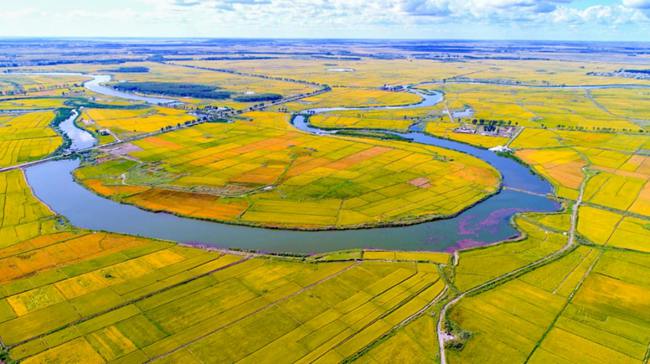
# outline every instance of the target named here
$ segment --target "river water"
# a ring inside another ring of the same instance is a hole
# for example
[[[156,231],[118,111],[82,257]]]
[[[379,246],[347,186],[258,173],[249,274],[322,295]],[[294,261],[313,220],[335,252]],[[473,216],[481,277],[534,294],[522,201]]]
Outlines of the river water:
[[[58,213],[66,217],[73,225],[83,228],[130,234],[175,241],[185,243],[197,243],[225,248],[238,248],[274,252],[312,253],[354,248],[377,248],[403,250],[451,251],[455,249],[492,243],[519,235],[509,221],[516,212],[531,211],[556,211],[561,207],[556,201],[537,195],[509,190],[504,190],[454,217],[408,226],[350,230],[318,231],[305,232],[301,231],[267,229],[225,224],[180,217],[170,214],[149,212],[133,206],[121,204],[94,194],[75,182],[71,173],[80,165],[78,160],[60,160],[29,167],[25,171],[29,183],[36,196]],[[539,193],[552,192],[548,182],[531,173],[528,168],[508,158],[501,157],[489,151],[464,144],[437,138],[418,132],[409,132],[399,134],[416,142],[457,150],[482,159],[494,166],[502,174],[504,186]],[[303,131],[318,134],[327,134],[333,132],[312,128],[305,116],[299,115],[293,119],[294,125]],[[439,93],[423,95],[423,102],[415,105],[396,107],[390,109],[430,106],[440,101],[442,97]],[[83,134],[72,131],[69,136],[74,139]],[[317,109],[312,112],[324,112],[343,109]],[[146,102],[157,103],[155,98],[147,98]],[[95,93],[103,90],[94,88]]]
[[[74,124],[74,120],[76,119],[78,115],[77,111],[73,111],[73,114],[67,119],[59,124],[59,128],[71,141],[71,143],[67,150],[73,151],[77,151],[82,150],[93,147],[96,143],[94,136],[85,130],[79,128]]]

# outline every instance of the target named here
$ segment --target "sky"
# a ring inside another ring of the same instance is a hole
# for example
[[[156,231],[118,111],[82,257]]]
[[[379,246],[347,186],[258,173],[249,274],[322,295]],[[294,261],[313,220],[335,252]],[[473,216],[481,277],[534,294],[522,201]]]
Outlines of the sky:
[[[629,41],[650,41],[650,0],[386,0],[0,0],[0,37],[155,37],[276,38],[350,38],[499,39]]]

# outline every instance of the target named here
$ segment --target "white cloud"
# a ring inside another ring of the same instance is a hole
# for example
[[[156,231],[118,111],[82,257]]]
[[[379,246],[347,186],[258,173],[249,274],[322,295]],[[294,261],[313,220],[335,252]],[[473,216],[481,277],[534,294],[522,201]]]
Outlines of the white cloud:
[[[579,24],[594,23],[604,25],[616,26],[623,24],[647,22],[650,19],[640,10],[618,5],[611,6],[599,5],[595,5],[583,9],[579,9],[564,7],[560,8],[552,14],[552,20],[556,23],[562,23]]]
[[[95,0],[82,5],[55,6],[36,0],[23,0],[27,3],[22,8],[0,12],[0,34],[36,34],[61,29],[70,34],[86,34],[91,28],[94,34],[112,33],[159,36],[178,34],[184,36],[230,36],[299,37],[303,36],[380,37],[510,37],[525,38],[528,33],[543,38],[564,34],[571,38],[576,28],[595,38],[606,35],[602,30],[617,27],[635,31],[639,40],[645,38],[644,32],[650,24],[650,0],[622,0],[596,1],[601,4],[585,7],[584,3],[567,0],[136,0]],[[121,2],[124,6],[115,6],[112,2]],[[72,25],[62,27],[63,23]]]
[[[650,10],[650,0],[623,0],[623,5],[626,7],[638,9],[643,9]]]

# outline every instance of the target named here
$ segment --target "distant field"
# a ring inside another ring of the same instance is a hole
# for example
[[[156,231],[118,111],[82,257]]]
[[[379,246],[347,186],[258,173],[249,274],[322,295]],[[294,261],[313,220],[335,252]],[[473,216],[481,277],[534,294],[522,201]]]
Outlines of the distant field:
[[[286,104],[285,107],[291,111],[297,111],[315,108],[340,107],[363,107],[393,105],[404,105],[415,104],[421,101],[421,97],[412,93],[404,92],[393,92],[374,89],[338,88],[334,88],[329,92],[315,96],[302,99],[300,101]]]
[[[429,107],[396,110],[353,110],[330,112],[311,116],[309,120],[311,124],[323,128],[337,128],[344,129],[348,128],[357,129],[380,129],[389,130],[406,131],[410,125],[420,120],[426,119],[430,117],[437,117],[441,113],[439,106]]]
[[[455,132],[453,131],[460,127],[460,123],[454,123],[442,121],[431,121],[426,124],[425,131],[427,133],[436,136],[482,147],[486,148],[490,148],[495,146],[504,145],[508,142],[509,138],[498,136],[493,136],[477,134],[467,134]]]
[[[38,75],[28,75],[0,73],[0,95],[11,93],[31,93],[45,90],[67,88],[77,84],[83,83],[89,77],[81,76],[72,76],[68,75],[62,76]]]
[[[250,77],[227,73],[189,68],[175,65],[145,62],[146,63],[124,63],[121,67],[139,66],[148,68],[149,72],[107,72],[108,67],[101,65],[74,64],[55,67],[46,66],[35,68],[40,71],[63,71],[97,73],[102,74],[111,73],[116,81],[168,83],[197,83],[210,86],[241,95],[267,94],[271,93],[289,96],[315,91],[318,87],[305,84],[254,77]],[[227,106],[237,109],[250,104],[233,100],[214,100],[186,97],[182,98],[183,102],[195,105],[204,105]]]
[[[583,128],[589,130],[608,129],[637,131],[648,126],[637,120],[646,117],[645,109],[623,111],[615,109],[616,113],[604,108],[595,97],[603,90],[588,91],[582,90],[523,87],[496,85],[456,84],[445,85],[426,85],[427,88],[444,90],[446,101],[451,109],[460,110],[470,106],[474,111],[472,118],[481,119],[510,121],[514,124],[528,127],[571,128]],[[614,105],[626,102],[630,96],[628,91],[621,88],[621,94],[608,89],[609,98],[605,101]],[[636,98],[641,98],[637,91]]]
[[[410,222],[454,213],[494,192],[498,183],[498,174],[485,163],[463,154],[437,148],[400,142],[312,136],[297,131],[289,125],[286,114],[272,113],[246,113],[253,121],[238,121],[233,124],[207,124],[133,143],[142,151],[130,152],[130,156],[138,160],[116,159],[80,169],[76,174],[90,188],[101,194],[150,209],[168,211],[184,215],[246,224],[300,228],[332,228]]]
[[[617,84],[640,83],[649,84],[648,81],[611,77],[588,76],[587,72],[610,72],[625,66],[614,63],[546,61],[508,60],[481,60],[458,62],[451,62],[411,59],[389,59],[383,60],[364,58],[357,60],[337,60],[281,58],[262,61],[256,60],[182,61],[176,63],[235,70],[270,75],[278,77],[288,77],[324,83],[334,86],[379,87],[385,84],[405,84],[462,77],[481,80],[502,80],[540,85],[553,84],[557,85],[568,84]]]
[[[45,111],[41,112],[32,112],[19,115],[0,115],[0,167],[9,166],[42,158],[47,156],[52,153],[63,143],[63,139],[50,127],[50,123],[54,120],[55,113],[51,111]]]

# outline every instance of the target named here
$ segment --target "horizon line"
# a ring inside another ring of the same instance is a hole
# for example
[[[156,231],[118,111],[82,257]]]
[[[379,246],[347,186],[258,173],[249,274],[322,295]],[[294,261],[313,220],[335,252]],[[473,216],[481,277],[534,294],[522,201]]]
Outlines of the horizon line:
[[[0,40],[7,40],[18,39],[27,40],[31,39],[48,40],[108,40],[112,39],[119,40],[267,40],[322,41],[409,41],[449,41],[472,42],[547,42],[580,43],[633,43],[650,44],[650,40],[635,40],[617,41],[611,40],[545,39],[525,39],[515,38],[507,39],[489,38],[483,39],[461,38],[402,38],[398,37],[392,38],[356,38],[334,37],[251,37],[241,36],[227,37],[217,36],[213,37],[207,36],[199,36],[195,37],[183,36],[152,36],[142,37],[120,36],[52,36],[46,35],[42,36],[24,35],[0,35]]]

